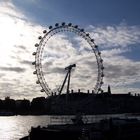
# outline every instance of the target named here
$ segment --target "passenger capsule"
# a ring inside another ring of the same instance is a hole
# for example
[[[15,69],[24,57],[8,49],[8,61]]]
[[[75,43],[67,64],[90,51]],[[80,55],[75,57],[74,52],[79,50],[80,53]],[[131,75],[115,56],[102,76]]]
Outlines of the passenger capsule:
[[[84,29],[80,29],[81,32],[84,32]]]
[[[78,28],[78,25],[73,26],[76,28]]]
[[[60,25],[57,23],[54,25],[57,27]]]
[[[33,63],[32,61],[32,65],[35,65],[36,64],[35,60]]]
[[[35,47],[38,47],[40,45],[37,43],[36,42]]]
[[[72,26],[72,23],[69,23],[68,26]]]
[[[96,45],[93,47],[98,48],[98,46]]]
[[[49,29],[52,29],[54,27],[50,26],[49,25]]]
[[[100,59],[101,64],[103,61],[103,59]]]
[[[103,84],[104,82],[103,81],[99,84]]]
[[[34,71],[33,74],[37,74],[37,71]]]
[[[39,36],[38,39],[42,39],[42,36]]]
[[[36,52],[33,52],[32,55],[36,55]]]
[[[44,34],[48,32],[46,31],[45,29],[43,32]]]
[[[104,77],[104,74],[102,72],[101,77]]]
[[[101,91],[103,89],[99,88],[98,91]]]
[[[39,84],[40,83],[38,79],[36,82],[36,84]]]
[[[43,92],[46,90],[42,89],[39,91]]]
[[[94,42],[94,39],[91,39],[91,42]]]
[[[63,22],[62,25],[63,27],[65,24],[65,22]]]
[[[104,67],[104,66],[102,66],[101,68],[103,71]]]

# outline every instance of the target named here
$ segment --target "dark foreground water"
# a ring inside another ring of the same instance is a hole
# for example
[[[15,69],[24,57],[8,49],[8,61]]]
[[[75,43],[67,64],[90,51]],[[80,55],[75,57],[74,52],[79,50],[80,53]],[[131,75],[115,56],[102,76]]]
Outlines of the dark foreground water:
[[[65,116],[61,116],[61,120],[60,121],[60,116],[54,116],[50,117],[50,116],[45,115],[43,116],[0,116],[0,140],[18,140],[23,137],[27,135],[28,135],[29,129],[30,131],[31,126],[37,127],[38,125],[42,126],[46,126],[51,123],[71,123],[71,121],[69,117]],[[119,114],[115,115],[104,115],[88,116],[84,116],[85,123],[87,121],[93,121],[91,122],[100,121],[98,120],[103,119],[111,117],[123,117],[121,118],[128,117],[133,117],[135,116],[130,116],[123,114]],[[139,118],[138,115],[137,118]],[[73,117],[72,115],[71,117]]]

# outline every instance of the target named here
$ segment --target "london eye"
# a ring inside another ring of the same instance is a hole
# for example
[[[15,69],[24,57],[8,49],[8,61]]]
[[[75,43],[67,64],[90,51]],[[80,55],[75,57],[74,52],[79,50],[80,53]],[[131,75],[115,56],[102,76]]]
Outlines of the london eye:
[[[101,51],[99,51],[99,49],[98,45],[96,45],[93,38],[91,38],[90,34],[83,29],[78,27],[78,25],[74,25],[71,23],[66,24],[64,22],[60,24],[56,23],[54,27],[50,25],[48,29],[43,31],[43,35],[38,37],[39,41],[40,42],[35,44],[36,50],[33,54],[35,57],[35,61],[32,63],[35,67],[35,72],[34,70],[33,74],[37,75],[37,79],[36,84],[40,84],[41,88],[40,92],[44,92],[48,95],[46,96],[51,96],[54,92],[54,91],[50,86],[49,84],[50,80],[45,77],[46,73],[47,73],[46,70],[50,66],[46,65],[44,67],[44,64],[43,59],[46,58],[47,59],[49,55],[45,49],[51,49],[51,47],[47,47],[52,43],[50,40],[55,36],[55,42],[60,40],[57,40],[57,35],[61,33],[73,33],[69,36],[75,35],[79,37],[81,42],[83,40],[89,45],[92,52],[92,57],[94,54],[94,56],[96,63],[96,70],[97,68],[96,79],[93,81],[97,80],[96,81],[94,85],[92,85],[93,92],[96,94],[102,91],[101,87],[103,83],[104,71],[103,73],[104,68],[103,64],[103,60],[101,56]],[[70,86],[70,78],[72,70],[75,68],[75,72],[76,71],[77,63],[73,62],[75,63],[72,63],[66,64],[66,67],[64,67],[65,72],[63,72],[67,75],[63,76],[63,83],[61,82],[59,82],[60,86],[56,88],[55,93],[57,94],[61,94],[66,83],[66,79],[68,81],[67,88],[66,92],[69,92]],[[58,52],[59,54],[59,49],[61,50],[58,45],[57,50],[56,56]],[[59,39],[60,38],[65,36],[59,35]],[[55,82],[56,79],[52,79],[51,77],[51,80]],[[50,62],[54,61],[53,60],[49,61]],[[54,44],[57,46],[57,43]],[[91,59],[90,57],[90,61],[92,61]],[[87,53],[86,56],[88,55]],[[66,72],[67,70],[67,74]]]

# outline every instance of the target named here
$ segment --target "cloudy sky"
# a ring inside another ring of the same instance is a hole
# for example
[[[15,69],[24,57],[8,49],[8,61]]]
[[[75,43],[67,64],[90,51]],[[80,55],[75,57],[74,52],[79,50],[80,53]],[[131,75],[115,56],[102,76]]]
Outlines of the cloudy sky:
[[[0,0],[0,49],[1,47],[0,56],[0,99],[9,96],[16,99],[23,98],[31,99],[38,96],[45,96],[45,93],[40,93],[40,86],[36,84],[37,77],[33,74],[34,68],[30,63],[35,60],[32,54],[36,49],[33,45],[38,42],[38,36],[41,35],[43,30],[48,28],[49,25],[53,25],[57,22],[62,23],[63,21],[67,23],[71,22],[76,25],[77,24],[88,32],[98,45],[102,53],[102,57],[104,61],[105,71],[103,90],[106,91],[107,85],[111,85],[113,93],[126,93],[130,92],[135,93],[140,93],[140,54],[139,56],[140,48],[140,1],[138,0],[90,0],[86,1],[82,0],[72,0],[68,1],[64,0],[21,0]],[[52,88],[56,87],[61,83],[64,78],[65,73],[61,71],[60,65],[64,67],[72,63],[78,63],[77,67],[73,72],[73,82],[71,86],[77,83],[77,87],[70,87],[76,89],[77,88],[86,87],[86,90],[90,88],[91,90],[94,84],[96,73],[95,56],[92,54],[86,52],[81,57],[80,53],[82,46],[86,47],[86,43],[76,36],[74,36],[67,34],[60,34],[48,42],[49,46],[44,52],[44,67],[43,69],[47,79],[48,85]],[[54,56],[55,52],[60,59],[53,58],[48,56]],[[62,45],[60,54],[57,48]],[[63,58],[67,58],[65,63]],[[94,68],[90,66],[92,62]],[[48,69],[45,69],[45,63]],[[78,80],[82,81],[81,84]]]

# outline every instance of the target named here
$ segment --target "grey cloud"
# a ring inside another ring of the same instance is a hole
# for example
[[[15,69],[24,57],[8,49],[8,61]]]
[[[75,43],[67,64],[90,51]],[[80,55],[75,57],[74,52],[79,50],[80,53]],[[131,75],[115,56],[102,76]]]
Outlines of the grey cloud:
[[[6,75],[4,73],[0,73],[0,78],[1,78]]]
[[[66,73],[65,72],[64,68],[56,67],[52,68],[48,69],[50,70],[44,70],[44,73],[47,74],[52,74],[53,75],[55,73],[62,74]]]
[[[123,76],[123,77],[126,76],[133,76],[138,75],[140,71],[139,68],[131,66],[123,65],[107,65],[105,70],[106,72],[106,77],[111,78],[117,78]]]
[[[108,65],[110,64],[106,65],[105,70],[105,75],[107,78],[111,78],[111,79],[120,77],[122,74],[121,70],[122,72],[121,68],[122,69],[120,65]]]
[[[23,64],[32,66],[32,61],[26,60],[24,60],[19,63]]]
[[[5,71],[11,71],[19,73],[25,72],[27,70],[25,68],[17,67],[0,67],[0,70]]]
[[[25,50],[26,50],[26,47],[22,45],[14,45],[14,47],[19,48]]]
[[[14,45],[14,46],[16,49],[12,51],[18,54],[21,53],[29,53],[28,49],[29,48],[23,45]]]
[[[46,62],[43,66],[43,67],[47,67],[47,68],[52,66],[53,64],[53,62],[51,61]]]
[[[140,28],[139,26],[135,26],[121,25],[121,24],[117,26],[109,26],[103,27],[89,26],[88,29],[90,32],[92,37],[96,39],[95,40],[97,43],[98,44],[106,48],[115,46],[116,47],[120,47],[118,46],[125,47],[138,43],[140,43]]]

